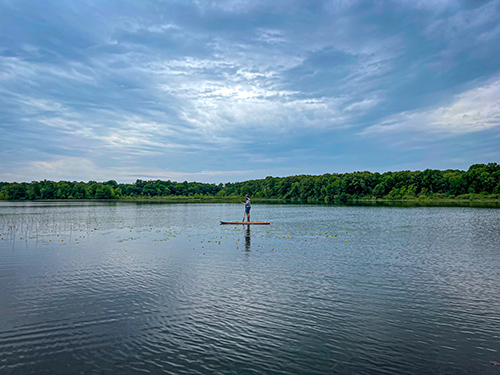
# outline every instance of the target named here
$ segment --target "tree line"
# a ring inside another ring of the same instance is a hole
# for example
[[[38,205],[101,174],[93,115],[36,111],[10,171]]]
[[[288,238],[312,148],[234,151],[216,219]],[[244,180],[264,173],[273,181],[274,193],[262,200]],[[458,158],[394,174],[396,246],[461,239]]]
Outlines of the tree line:
[[[219,185],[186,181],[181,183],[169,181],[154,180],[146,181],[137,179],[135,183],[131,184],[118,183],[113,180],[102,182],[91,181],[87,182],[65,181],[61,181],[57,182],[45,180],[41,181],[34,181],[30,183],[10,183],[0,182],[0,199],[15,200],[35,200],[40,199],[44,200],[57,199],[110,199],[133,198],[145,198],[178,196],[182,197],[215,196],[221,189],[224,185]]]
[[[294,201],[319,201],[330,202],[369,199],[411,200],[416,199],[472,199],[477,198],[500,199],[500,165],[496,163],[473,164],[467,171],[450,169],[446,170],[403,171],[379,173],[373,173],[369,171],[338,174],[310,175],[301,175],[285,177],[272,177],[235,183],[213,184],[194,182],[179,182],[156,180],[139,180],[131,184],[118,183],[112,180],[106,182],[34,181],[30,183],[16,183],[0,182],[0,199],[7,200],[66,199],[113,199],[136,198],[219,198],[224,199],[240,197],[249,194],[254,198],[271,199],[282,199]]]

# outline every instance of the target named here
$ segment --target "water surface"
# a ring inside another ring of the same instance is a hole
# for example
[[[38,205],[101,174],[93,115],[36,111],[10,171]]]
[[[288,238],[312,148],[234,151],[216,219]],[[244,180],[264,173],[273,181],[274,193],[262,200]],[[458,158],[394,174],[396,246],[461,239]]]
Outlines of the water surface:
[[[460,207],[374,207],[254,204],[251,220],[270,220],[272,226],[236,227],[219,225],[219,220],[242,220],[242,204],[160,204],[80,202],[22,203],[1,202],[0,207],[0,373],[19,374],[127,374],[138,373],[205,374],[498,374],[500,369],[489,361],[500,361],[500,209]]]

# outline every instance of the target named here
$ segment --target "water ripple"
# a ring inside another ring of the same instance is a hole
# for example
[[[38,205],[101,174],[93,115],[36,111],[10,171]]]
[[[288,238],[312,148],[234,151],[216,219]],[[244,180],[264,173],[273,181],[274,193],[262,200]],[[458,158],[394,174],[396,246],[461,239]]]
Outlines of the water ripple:
[[[108,205],[91,204],[78,206],[9,208],[9,238],[0,244],[0,372],[16,374],[101,374],[105,373],[230,374],[331,374],[497,373],[488,361],[500,359],[500,303],[497,299],[500,263],[498,259],[500,210],[461,208],[424,208],[288,206],[258,206],[262,215],[278,225],[253,229],[219,227],[213,217],[229,217],[237,205],[119,205],[110,210]],[[22,242],[12,234],[22,231]]]

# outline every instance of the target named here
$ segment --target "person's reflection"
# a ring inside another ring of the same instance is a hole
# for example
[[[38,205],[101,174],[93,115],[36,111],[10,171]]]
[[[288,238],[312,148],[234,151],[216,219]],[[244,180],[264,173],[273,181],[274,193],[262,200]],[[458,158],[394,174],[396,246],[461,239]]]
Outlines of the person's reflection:
[[[247,225],[247,227],[245,233],[245,252],[250,252],[251,250],[251,240],[250,225]]]

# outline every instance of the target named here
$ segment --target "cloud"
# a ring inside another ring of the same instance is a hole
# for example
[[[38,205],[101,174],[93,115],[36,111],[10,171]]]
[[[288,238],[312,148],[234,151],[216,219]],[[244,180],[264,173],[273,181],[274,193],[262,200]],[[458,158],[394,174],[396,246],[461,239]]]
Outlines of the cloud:
[[[157,155],[162,153],[153,150],[169,148],[186,148],[182,141],[181,132],[177,131],[173,125],[152,120],[151,117],[160,115],[151,113],[147,118],[139,115],[122,112],[104,110],[82,111],[75,108],[71,108],[55,100],[49,99],[42,99],[19,95],[11,97],[11,103],[16,104],[20,107],[20,120],[25,123],[27,128],[31,127],[35,124],[44,127],[50,132],[50,127],[65,136],[65,142],[83,150],[94,149],[107,149],[112,152],[120,152],[135,155]]]
[[[280,72],[247,64],[234,60],[211,60],[187,59],[183,61],[169,61],[154,68],[161,81],[158,88],[179,100],[178,114],[183,121],[203,131],[216,134],[235,127],[285,127],[298,125],[294,119],[302,113],[300,117],[304,122],[299,126],[309,126],[327,118],[334,119],[336,110],[335,100],[327,98],[301,99],[296,92],[280,88]],[[313,112],[317,116],[302,115],[307,112]]]
[[[498,23],[498,18],[500,7],[500,1],[494,0],[483,2],[472,2],[477,6],[467,7],[460,7],[454,6],[454,11],[448,11],[432,17],[430,22],[423,24],[423,34],[430,44],[438,43],[439,49],[433,59],[429,59],[429,66],[437,69],[441,72],[453,72],[462,61],[470,64],[475,60],[481,60],[487,64],[480,65],[483,71],[490,63],[496,71],[498,67],[498,50],[493,45],[498,45],[500,40],[500,29]],[[460,69],[467,71],[466,64]]]
[[[271,29],[260,29],[256,31],[258,35],[256,39],[265,43],[273,44],[277,44],[289,42],[286,37],[285,33],[283,30]]]
[[[500,52],[498,20],[500,0],[477,2],[416,0],[373,2],[339,0],[333,1],[177,1],[163,2],[150,0],[106,6],[93,2],[51,2],[41,5],[18,2],[0,3],[0,34],[9,36],[0,40],[0,153],[2,165],[16,160],[33,168],[33,160],[62,160],[67,157],[84,158],[116,174],[124,166],[161,172],[165,168],[174,171],[238,170],[240,162],[233,155],[251,155],[247,166],[254,174],[268,162],[280,168],[311,167],[312,159],[328,168],[355,160],[371,162],[386,151],[388,163],[401,155],[387,149],[384,136],[393,145],[403,141],[407,149],[419,150],[413,158],[423,157],[425,151],[414,137],[438,138],[496,130],[497,80],[482,88],[470,90],[474,82],[485,82],[499,74]],[[374,125],[365,129],[362,150],[357,146],[360,138],[356,136],[367,124]],[[487,143],[486,135],[477,138],[478,149]],[[455,141],[446,147],[459,147]]]
[[[459,0],[400,0],[396,2],[400,6],[402,5],[406,7],[411,8],[419,9],[434,12],[440,12],[451,8],[451,9],[455,8],[459,6]]]
[[[255,171],[249,170],[205,170],[198,172],[191,173],[174,171],[164,169],[137,167],[100,167],[90,160],[82,157],[61,157],[46,161],[31,161],[19,167],[13,164],[10,172],[4,170],[0,172],[0,181],[23,182],[39,181],[45,179],[55,181],[88,181],[92,180],[99,181],[107,181],[111,179],[121,182],[133,182],[137,179],[157,179],[179,181],[199,181],[216,182],[223,179],[227,181],[251,175]]]
[[[498,24],[498,14],[497,13],[500,2],[496,1],[489,1],[480,6],[470,9],[461,9],[444,18],[438,18],[428,25],[425,31],[428,36],[435,36],[438,32],[443,39],[443,37],[458,42],[457,36],[466,34],[468,39],[472,38],[476,41],[479,34],[475,33],[478,30],[495,28]]]
[[[409,132],[413,132],[417,131],[445,135],[453,135],[477,132],[500,126],[500,78],[488,85],[470,90],[456,96],[449,105],[443,106],[433,109],[422,111],[405,112],[393,115],[381,122],[365,129],[359,134],[369,136],[392,133]]]
[[[366,111],[374,107],[380,102],[380,98],[374,97],[372,98],[368,98],[361,101],[352,103],[345,107],[344,110],[349,112],[356,111]]]

